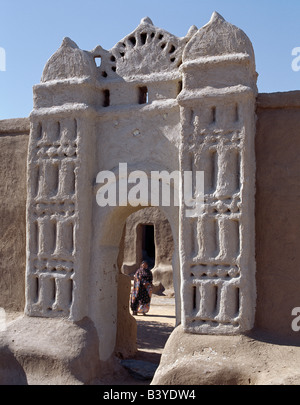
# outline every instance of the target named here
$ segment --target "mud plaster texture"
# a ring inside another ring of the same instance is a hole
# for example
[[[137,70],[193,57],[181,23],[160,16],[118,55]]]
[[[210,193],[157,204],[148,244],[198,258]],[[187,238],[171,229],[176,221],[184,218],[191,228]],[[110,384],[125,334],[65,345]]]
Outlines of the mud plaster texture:
[[[255,207],[256,239],[256,277],[257,295],[255,325],[250,334],[232,337],[220,337],[188,335],[184,334],[180,326],[172,334],[164,350],[160,365],[152,382],[154,384],[294,384],[300,383],[300,343],[299,332],[293,331],[291,325],[293,320],[292,309],[299,306],[299,274],[296,263],[300,260],[298,245],[300,238],[300,210],[297,197],[300,186],[300,163],[298,157],[300,142],[298,131],[298,125],[300,114],[300,91],[281,93],[259,94],[257,100],[257,122],[255,143],[256,157],[256,203]]]
[[[288,337],[298,344],[300,343],[299,333],[292,331],[291,324],[293,318],[292,309],[299,306],[299,292],[300,274],[298,264],[300,260],[300,252],[298,248],[300,237],[300,208],[299,203],[300,177],[300,162],[299,158],[300,142],[299,132],[300,98],[299,90],[294,92],[265,94],[258,95],[257,104],[256,158],[257,165],[256,188],[256,253],[257,271],[256,275],[257,295],[255,326],[272,333],[281,338]]]
[[[22,315],[9,323],[5,332],[0,332],[0,354],[1,358],[0,369],[0,380],[2,385],[64,385],[99,384],[106,375],[116,374],[123,371],[114,359],[104,363],[99,360],[98,343],[98,337],[94,326],[87,317],[76,324],[63,319],[31,318]]]
[[[115,79],[115,63],[110,52],[98,47],[90,53],[81,50],[68,38],[46,66],[41,84],[35,87],[35,110],[31,116],[32,136],[41,136],[38,153],[43,157],[40,184],[51,194],[51,186],[56,188],[56,153],[63,158],[59,192],[75,183],[64,180],[73,164],[72,156],[78,152],[76,176],[79,188],[75,201],[80,209],[71,217],[72,198],[66,199],[65,219],[60,217],[61,212],[52,212],[53,219],[63,220],[57,229],[62,236],[57,250],[61,267],[57,269],[49,259],[47,267],[28,268],[26,283],[28,316],[16,319],[1,336],[1,356],[6,360],[0,364],[11,369],[9,373],[1,372],[2,381],[27,382],[49,381],[75,383],[92,383],[94,376],[85,371],[84,363],[75,363],[86,350],[94,353],[92,372],[96,375],[105,374],[105,370],[115,370],[114,356],[117,339],[122,351],[135,352],[134,339],[131,348],[126,347],[126,336],[134,337],[136,325],[128,311],[127,292],[130,284],[118,272],[118,256],[123,227],[126,219],[135,209],[120,208],[100,214],[95,202],[96,189],[92,189],[98,170],[115,166],[127,156],[135,143],[147,138],[142,147],[169,165],[169,171],[177,168],[178,150],[181,168],[191,167],[191,150],[181,147],[178,135],[182,124],[182,136],[191,142],[208,131],[220,137],[228,135],[226,125],[235,119],[235,130],[248,134],[250,142],[254,142],[254,106],[258,117],[255,137],[256,175],[255,225],[256,229],[256,296],[253,286],[253,222],[248,207],[238,205],[239,193],[234,193],[230,201],[222,200],[236,185],[232,171],[238,162],[237,155],[224,147],[216,164],[225,163],[215,185],[222,202],[210,201],[208,214],[217,214],[223,239],[218,254],[222,265],[227,265],[225,258],[231,260],[227,275],[219,267],[210,268],[216,245],[216,229],[211,221],[196,225],[180,217],[181,228],[189,236],[185,239],[175,230],[179,228],[177,211],[164,210],[173,231],[174,246],[173,265],[177,325],[182,317],[185,329],[191,332],[219,331],[210,313],[202,314],[197,291],[206,293],[206,304],[213,310],[214,299],[215,285],[200,279],[207,276],[232,277],[234,288],[236,262],[232,256],[236,248],[237,236],[236,215],[241,207],[250,215],[243,216],[250,231],[241,233],[250,244],[248,248],[250,268],[246,266],[245,290],[240,296],[249,298],[244,325],[254,324],[253,334],[227,337],[183,333],[180,325],[172,334],[153,383],[182,381],[182,374],[168,377],[170,368],[168,357],[181,368],[180,349],[189,362],[190,381],[218,383],[221,375],[224,382],[245,383],[293,383],[298,381],[297,368],[292,357],[297,360],[299,337],[291,328],[291,309],[299,305],[297,262],[299,234],[299,210],[294,194],[299,187],[299,172],[297,124],[299,120],[299,92],[294,92],[255,96],[255,75],[251,43],[244,34],[215,14],[210,23],[199,31],[193,26],[184,40],[165,34],[169,41],[174,41],[179,50],[188,43],[185,61],[178,72],[172,69],[164,85],[148,77],[150,104],[138,106],[137,92],[130,92],[132,107],[126,107],[128,93],[122,88],[117,92],[118,80],[110,82],[111,97],[109,109],[103,109],[102,101],[93,109],[73,103],[80,95],[89,104],[102,94],[104,83],[93,89],[82,77],[88,70],[91,76],[106,73],[96,69],[93,58],[102,55],[103,67],[110,68],[108,72]],[[11,123],[1,121],[1,141],[4,147],[1,171],[4,203],[1,209],[1,220],[8,231],[1,241],[1,252],[5,253],[1,266],[1,292],[2,306],[10,312],[24,308],[25,298],[24,274],[25,250],[25,173],[28,123],[14,122],[16,129],[8,128]],[[36,202],[30,187],[29,211],[38,202],[46,203],[46,207],[36,206],[32,218],[34,224],[37,215],[41,226],[40,245],[44,250],[36,255],[28,244],[30,260],[54,258],[46,250],[53,247],[54,238],[47,226],[50,207],[62,208],[56,194]],[[210,63],[225,67],[233,61],[235,66],[248,66],[240,71],[229,69],[229,79],[235,78],[239,85],[224,89],[220,96],[217,71],[207,69]],[[223,57],[219,43],[216,48],[217,60],[212,56],[213,50],[206,37],[204,49],[190,38],[202,40],[205,33],[224,33],[226,51],[234,49],[242,54]],[[93,257],[89,279],[79,272],[72,276],[74,290],[70,289],[70,267],[66,270],[67,277],[61,277],[69,258],[73,259],[77,269],[86,269],[87,255],[81,250],[91,242]],[[205,379],[194,363],[199,351],[193,350],[192,340],[202,347],[206,363],[221,356],[224,361],[214,362],[209,380]],[[215,153],[209,153],[211,137],[207,137],[199,155],[195,156],[196,168],[201,168],[203,163],[212,169]],[[243,366],[227,378],[224,372],[231,357],[235,371],[236,349],[240,359],[254,373],[244,373]],[[80,228],[78,256],[70,254],[72,220]],[[119,70],[134,89],[144,80],[127,76],[131,49]],[[252,146],[243,144],[242,150],[250,153],[247,158],[249,173],[241,180],[252,183],[254,172]],[[204,77],[217,88],[196,89],[198,63],[203,69]],[[30,186],[37,185],[33,145],[29,150]],[[207,237],[207,250],[196,252],[197,242],[193,246],[192,262],[189,249],[195,241],[192,236]],[[107,132],[114,135],[94,150],[91,146],[99,129],[102,136]],[[134,35],[143,42],[143,29],[154,29],[149,19],[144,19]],[[70,144],[51,147],[47,142],[60,133]],[[40,330],[41,342],[54,341],[53,345],[35,345],[32,336],[34,330]],[[235,312],[235,300],[224,298],[221,307]],[[148,74],[148,65],[141,59],[137,65],[141,74]],[[113,49],[121,54],[123,44],[133,40],[130,34]],[[95,225],[90,228],[89,210],[83,211],[87,206],[95,212]],[[77,131],[80,150],[67,138]],[[132,158],[133,169],[150,167],[148,162],[136,163]],[[61,336],[67,336],[74,349],[70,354]],[[258,368],[250,361],[258,355],[265,360],[265,369],[258,358]],[[239,82],[247,83],[252,90],[245,96]],[[137,130],[136,113],[151,117],[146,126],[139,115]],[[36,276],[40,277],[40,299],[36,300]],[[230,139],[233,150],[246,139]],[[119,323],[120,304],[128,322]],[[153,135],[151,125],[159,122],[160,130]],[[194,100],[203,101],[208,109],[193,105]],[[248,195],[250,203],[254,201],[254,190],[250,186]],[[128,111],[134,106],[134,122],[130,121]],[[276,368],[283,371],[276,381],[273,374]],[[85,238],[90,229],[94,232],[92,242]],[[129,145],[127,150],[118,146],[120,139]],[[169,61],[162,67],[165,74],[173,62]],[[92,166],[95,151],[100,166]],[[228,209],[234,222],[225,222]],[[236,317],[230,325],[224,324],[225,332],[236,323]],[[229,33],[235,33],[236,42],[228,40]],[[172,354],[172,346],[177,349],[177,363]],[[70,99],[66,100],[66,86],[70,86]],[[241,131],[237,117],[243,118],[244,125]],[[178,95],[178,87],[183,76],[183,89]],[[236,97],[241,103],[241,109],[236,109]],[[179,253],[183,267],[179,272]],[[68,321],[58,316],[67,316],[72,311]],[[213,186],[212,175],[207,189]],[[189,60],[193,53],[198,61]],[[70,292],[74,293],[71,309]],[[192,266],[196,271],[190,280]],[[33,230],[28,230],[34,243]],[[156,46],[161,33],[157,31]],[[122,133],[120,121],[127,132]],[[63,373],[55,375],[60,366]],[[293,375],[289,363],[295,368]],[[201,226],[207,227],[204,234]],[[157,121],[157,110],[161,113]]]
[[[1,201],[0,210],[0,275],[0,307],[5,308],[6,311],[23,311],[25,302],[25,295],[24,274],[26,247],[26,217],[27,151],[29,135],[29,119],[22,119],[2,120],[0,126],[0,171],[1,175],[0,188]]]
[[[155,385],[236,385],[288,385],[300,383],[300,369],[299,365],[300,355],[300,347],[286,344],[277,344],[269,340],[270,336],[261,333],[250,336],[241,335],[235,336],[228,336],[196,335],[184,333],[180,325],[174,331],[167,342],[162,355],[160,365],[151,383]]]

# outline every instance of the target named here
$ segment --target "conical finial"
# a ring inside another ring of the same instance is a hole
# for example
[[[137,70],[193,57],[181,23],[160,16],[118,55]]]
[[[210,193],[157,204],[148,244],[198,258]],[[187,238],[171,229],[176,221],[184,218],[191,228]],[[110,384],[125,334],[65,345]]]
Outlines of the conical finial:
[[[225,21],[225,20],[218,12],[214,11],[211,17],[210,22],[217,20]]]
[[[186,36],[187,38],[191,38],[198,30],[198,28],[194,25],[192,25],[189,29],[187,34]]]
[[[207,24],[206,24],[201,28],[203,28],[209,25],[218,21],[224,22],[225,20],[218,12],[214,11],[212,14],[211,18],[210,19]]]
[[[143,24],[148,24],[153,25],[153,24],[152,20],[148,17],[144,17],[141,21],[140,23]]]
[[[62,42],[61,47],[65,47],[78,48],[77,44],[68,37],[64,37]]]

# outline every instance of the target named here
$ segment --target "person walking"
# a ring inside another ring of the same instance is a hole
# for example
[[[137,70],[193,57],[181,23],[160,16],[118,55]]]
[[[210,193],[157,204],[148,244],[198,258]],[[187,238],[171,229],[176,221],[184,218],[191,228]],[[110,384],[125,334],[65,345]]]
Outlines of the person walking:
[[[141,312],[144,316],[149,311],[152,293],[152,288],[153,276],[151,270],[150,270],[146,261],[142,261],[140,268],[135,272],[133,288],[131,294],[131,308],[133,315],[136,315]]]

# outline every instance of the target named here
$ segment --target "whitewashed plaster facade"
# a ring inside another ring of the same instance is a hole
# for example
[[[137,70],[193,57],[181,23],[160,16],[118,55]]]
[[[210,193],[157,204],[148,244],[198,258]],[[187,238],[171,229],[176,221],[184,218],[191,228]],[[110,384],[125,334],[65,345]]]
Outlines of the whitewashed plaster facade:
[[[26,303],[26,315],[42,317],[64,317],[76,322],[86,316],[94,322],[98,333],[100,358],[106,361],[114,350],[117,324],[117,287],[118,275],[117,260],[122,230],[128,215],[142,207],[122,206],[100,208],[96,203],[97,173],[102,170],[111,170],[117,174],[119,163],[126,162],[129,170],[142,170],[150,176],[151,171],[203,170],[205,177],[205,201],[203,213],[197,218],[186,218],[184,205],[160,208],[171,225],[174,242],[173,268],[177,323],[181,322],[188,333],[239,333],[252,328],[255,312],[254,196],[255,192],[255,157],[254,153],[256,78],[254,55],[251,42],[241,30],[225,21],[219,14],[214,13],[209,23],[198,30],[194,25],[182,39],[154,26],[149,18],[143,19],[137,28],[108,51],[99,46],[90,52],[82,50],[67,37],[46,64],[40,84],[34,86],[34,108],[30,116],[31,126],[28,160]]]

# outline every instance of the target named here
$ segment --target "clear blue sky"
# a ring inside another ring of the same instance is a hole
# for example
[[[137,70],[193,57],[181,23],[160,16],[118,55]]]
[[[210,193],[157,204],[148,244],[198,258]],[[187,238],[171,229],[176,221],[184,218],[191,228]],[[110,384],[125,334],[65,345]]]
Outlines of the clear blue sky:
[[[199,28],[208,22],[213,11],[219,12],[226,20],[243,29],[253,43],[256,59],[257,72],[259,73],[258,86],[260,92],[288,91],[300,89],[300,71],[293,71],[291,65],[293,58],[292,49],[300,46],[300,0],[152,0],[148,1],[132,0],[0,0],[0,47],[6,51],[6,71],[0,71],[0,119],[28,116],[32,109],[32,86],[40,81],[43,68],[47,60],[59,47],[63,38],[67,36],[74,40],[81,49],[90,50],[99,44],[106,49],[110,49],[121,39],[135,29],[143,17],[148,16],[152,19],[154,25],[165,29],[175,35],[184,36],[192,24]]]

